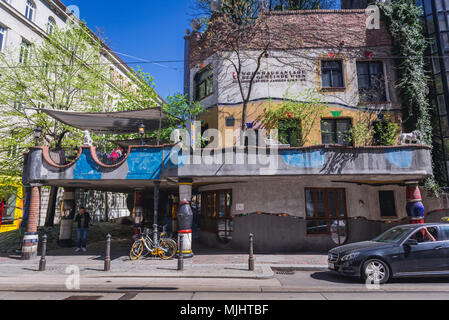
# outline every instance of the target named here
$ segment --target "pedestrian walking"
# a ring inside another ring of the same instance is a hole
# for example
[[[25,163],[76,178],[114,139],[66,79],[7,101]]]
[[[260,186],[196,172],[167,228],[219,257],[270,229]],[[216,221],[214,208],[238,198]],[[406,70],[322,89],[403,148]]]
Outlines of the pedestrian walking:
[[[81,207],[78,214],[76,215],[75,220],[78,224],[77,235],[77,247],[76,252],[80,251],[82,249],[83,252],[87,251],[86,250],[87,233],[89,224],[91,220],[90,216],[88,212],[85,212],[85,208]]]

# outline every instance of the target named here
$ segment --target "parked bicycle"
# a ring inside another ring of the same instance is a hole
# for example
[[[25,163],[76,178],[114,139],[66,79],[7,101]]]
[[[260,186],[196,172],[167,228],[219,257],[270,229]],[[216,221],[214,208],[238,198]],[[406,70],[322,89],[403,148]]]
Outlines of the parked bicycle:
[[[171,259],[176,254],[177,248],[177,244],[173,239],[169,238],[165,238],[165,233],[164,231],[158,234],[158,240],[157,246],[153,240],[153,233],[149,229],[145,229],[143,233],[139,227],[140,233],[139,238],[135,241],[131,248],[130,253],[130,260],[136,260],[142,256],[147,256],[150,254],[153,256],[159,256],[161,259],[166,260]]]

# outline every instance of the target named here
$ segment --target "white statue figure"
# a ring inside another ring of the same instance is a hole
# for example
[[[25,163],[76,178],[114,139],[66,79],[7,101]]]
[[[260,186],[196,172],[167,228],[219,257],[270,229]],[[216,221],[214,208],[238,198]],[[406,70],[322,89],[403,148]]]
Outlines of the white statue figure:
[[[87,130],[85,130],[84,133],[84,145],[91,146],[92,146],[93,141],[92,140],[91,135],[90,137],[90,132]]]
[[[421,132],[417,130],[416,130],[411,133],[404,133],[400,135],[400,143],[401,145],[406,144],[419,144],[420,142]]]

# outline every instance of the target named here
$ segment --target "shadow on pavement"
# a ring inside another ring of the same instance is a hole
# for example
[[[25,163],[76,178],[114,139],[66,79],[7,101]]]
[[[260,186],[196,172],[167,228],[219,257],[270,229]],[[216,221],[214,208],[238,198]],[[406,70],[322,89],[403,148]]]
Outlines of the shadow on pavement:
[[[316,272],[310,275],[312,279],[326,281],[336,283],[346,284],[355,283],[353,284],[360,283],[364,282],[358,277],[352,277],[340,275],[330,271],[324,272]],[[417,277],[395,278],[389,280],[388,284],[397,284],[424,283],[422,284],[429,283],[449,283],[449,276],[445,277],[439,276],[429,276],[427,277]]]
[[[335,273],[330,271],[325,271],[321,272],[316,272],[312,274],[311,273],[311,278],[315,279],[316,280],[326,281],[336,283],[348,284],[352,284],[361,283],[361,282],[360,278],[356,277],[346,277]]]

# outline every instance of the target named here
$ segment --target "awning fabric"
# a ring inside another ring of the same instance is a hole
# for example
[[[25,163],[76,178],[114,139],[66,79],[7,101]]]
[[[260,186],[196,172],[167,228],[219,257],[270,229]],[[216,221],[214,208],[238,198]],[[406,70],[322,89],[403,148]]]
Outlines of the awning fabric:
[[[67,125],[83,130],[87,130],[97,134],[116,134],[137,133],[139,127],[143,122],[146,131],[155,130],[159,129],[159,123],[162,122],[162,127],[165,124],[166,116],[159,107],[141,110],[104,113],[85,113],[43,109],[40,110],[44,112],[55,119]]]

